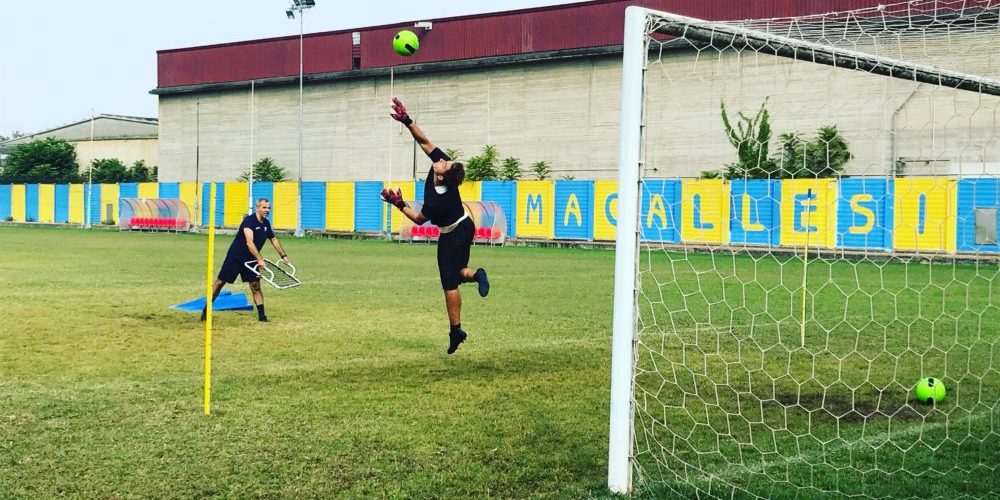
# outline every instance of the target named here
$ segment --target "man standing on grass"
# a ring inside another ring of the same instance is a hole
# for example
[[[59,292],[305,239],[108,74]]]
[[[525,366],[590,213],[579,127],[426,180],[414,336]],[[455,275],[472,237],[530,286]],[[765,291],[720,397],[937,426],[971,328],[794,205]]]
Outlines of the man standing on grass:
[[[280,257],[286,264],[290,264],[287,254],[273,232],[270,222],[267,218],[271,208],[268,198],[259,198],[256,203],[255,213],[245,217],[235,235],[217,278],[213,284],[213,302],[225,285],[234,283],[237,276],[250,286],[258,314],[258,320],[262,322],[268,321],[264,308],[262,290],[260,284],[260,275],[245,267],[246,262],[256,260],[259,271],[266,269],[266,263],[260,252],[266,240],[270,241]],[[207,302],[201,316],[202,321],[206,320]]]

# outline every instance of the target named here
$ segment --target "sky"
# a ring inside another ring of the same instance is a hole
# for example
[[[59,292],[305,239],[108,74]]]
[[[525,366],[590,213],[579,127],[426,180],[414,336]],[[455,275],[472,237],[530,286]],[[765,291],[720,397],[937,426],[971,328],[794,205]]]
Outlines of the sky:
[[[46,2],[0,0],[0,135],[9,136],[14,132],[33,133],[89,118],[92,113],[157,117],[157,98],[148,92],[156,86],[156,50],[179,48],[299,34],[299,20],[289,20],[284,13],[292,0],[225,0],[203,1],[181,0],[133,1],[107,0],[50,0]],[[316,7],[306,12],[304,33],[320,32],[577,2],[577,0],[382,0],[374,1],[316,0]]]

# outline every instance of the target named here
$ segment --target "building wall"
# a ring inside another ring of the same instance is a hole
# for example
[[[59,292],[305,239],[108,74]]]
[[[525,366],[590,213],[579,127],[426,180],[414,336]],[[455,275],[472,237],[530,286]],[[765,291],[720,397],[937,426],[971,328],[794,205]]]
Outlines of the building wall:
[[[73,146],[76,150],[77,162],[80,167],[81,172],[86,170],[94,159],[118,158],[127,166],[131,166],[136,161],[142,160],[151,168],[158,165],[158,141],[155,137],[151,139],[115,139],[73,142]]]
[[[1000,142],[997,138],[1000,102],[994,97],[753,53],[673,50],[651,62],[647,76],[646,141],[646,175],[686,177],[721,168],[737,158],[725,135],[719,109],[723,100],[733,118],[741,111],[752,115],[766,99],[774,134],[770,149],[776,153],[778,134],[796,132],[808,137],[823,125],[837,125],[855,157],[847,166],[847,174],[888,175],[896,168],[894,158],[901,159],[910,175],[995,174],[1000,166]],[[612,179],[617,176],[621,74],[620,55],[545,62],[505,64],[470,70],[371,77],[307,84],[304,91],[304,181],[340,181],[421,179],[428,165],[404,129],[388,118],[390,97],[399,95],[428,136],[441,148],[459,148],[465,158],[479,153],[485,144],[495,144],[502,158],[516,156],[524,168],[541,159],[552,164],[553,178]],[[248,169],[251,160],[270,155],[295,178],[298,167],[298,86],[273,86],[254,89],[252,131],[250,89],[160,95],[160,179],[166,181],[196,181],[196,148],[200,149],[197,181],[230,181]],[[994,36],[950,37],[948,49],[933,57],[917,50],[925,40],[896,43],[902,55],[914,61],[996,77],[997,65],[982,56],[1000,41]]]

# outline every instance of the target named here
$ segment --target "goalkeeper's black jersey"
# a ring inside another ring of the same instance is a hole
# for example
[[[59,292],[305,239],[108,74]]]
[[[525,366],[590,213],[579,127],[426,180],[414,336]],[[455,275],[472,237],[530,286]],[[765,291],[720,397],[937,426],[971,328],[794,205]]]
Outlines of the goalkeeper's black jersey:
[[[253,231],[253,241],[256,248],[259,252],[268,239],[273,238],[274,234],[269,220],[266,217],[262,222],[258,221],[254,213],[245,217],[236,233],[235,237],[229,248],[227,255],[227,260],[231,259],[243,262],[255,259],[248,249],[243,229],[248,228]]]
[[[434,224],[440,227],[448,226],[455,223],[465,213],[458,188],[449,186],[444,193],[438,193],[434,185],[434,172],[432,167],[429,172],[424,187],[424,198],[421,213]],[[449,156],[443,152],[438,147],[428,154],[432,162],[442,160],[452,160]]]

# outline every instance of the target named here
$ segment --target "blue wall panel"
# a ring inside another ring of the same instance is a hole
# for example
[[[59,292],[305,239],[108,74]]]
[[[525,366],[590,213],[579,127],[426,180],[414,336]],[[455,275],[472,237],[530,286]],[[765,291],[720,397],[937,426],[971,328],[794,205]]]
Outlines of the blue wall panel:
[[[302,202],[302,225],[303,229],[325,230],[326,206],[326,182],[303,182],[301,190]]]
[[[516,182],[512,181],[483,181],[481,184],[481,197],[482,201],[491,201],[497,203],[502,209],[506,218],[507,224],[507,237],[516,237],[516,218],[515,209],[517,205],[517,199]],[[422,197],[422,182],[418,182],[418,192]]]
[[[0,220],[4,221],[11,216],[11,185],[0,185]]]
[[[87,207],[84,222],[91,224],[100,224],[101,220],[101,184],[84,184],[83,198],[84,196],[83,204]]]
[[[216,183],[215,226],[219,227],[223,225],[224,218],[225,182]],[[201,207],[210,207],[210,187],[211,183],[203,183],[202,189],[202,193]],[[202,209],[202,225],[207,226],[209,222],[209,211]]]
[[[138,198],[138,183],[119,183],[119,200],[123,198]]]
[[[893,206],[891,180],[887,178],[875,177],[870,178],[859,177],[840,179],[837,206],[837,234],[836,247],[841,248],[890,250],[892,246]]]
[[[780,241],[780,180],[755,179],[751,180],[731,180],[730,215],[730,243],[735,244],[778,245]]]
[[[975,208],[997,208],[998,218],[997,223],[1000,227],[1000,179],[994,178],[979,178],[977,179],[962,179],[958,181],[958,190],[957,239],[956,244],[958,252],[1000,252],[1000,244],[979,245],[975,244]]]
[[[25,184],[25,220],[28,222],[37,222],[39,218],[38,196],[39,186],[38,184]]]
[[[555,181],[555,209],[554,232],[555,238],[560,239],[593,240],[594,186],[594,181],[560,181]]]
[[[69,221],[69,184],[56,184],[54,190],[54,222],[59,223],[64,223]]]
[[[159,198],[164,199],[179,199],[179,183],[159,183],[158,190],[159,188]]]
[[[676,243],[680,241],[680,219],[681,181],[674,179],[647,179],[642,182],[640,219],[641,239],[649,241],[658,241]]]
[[[381,216],[384,202],[380,198],[383,183],[378,181],[372,181],[368,182],[355,182],[355,230],[363,232],[378,232],[384,230],[384,224]]]

